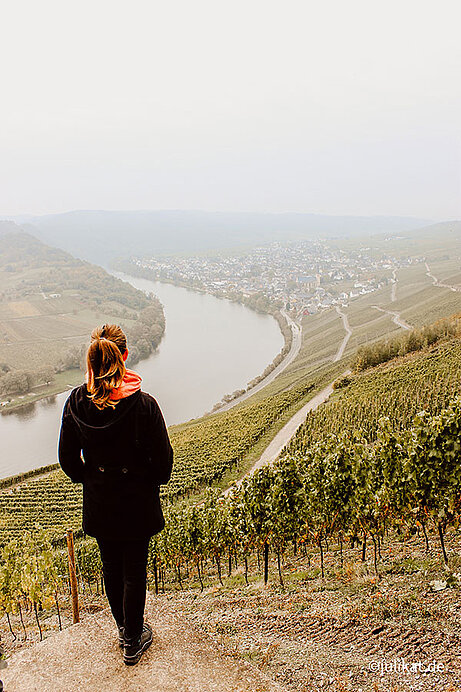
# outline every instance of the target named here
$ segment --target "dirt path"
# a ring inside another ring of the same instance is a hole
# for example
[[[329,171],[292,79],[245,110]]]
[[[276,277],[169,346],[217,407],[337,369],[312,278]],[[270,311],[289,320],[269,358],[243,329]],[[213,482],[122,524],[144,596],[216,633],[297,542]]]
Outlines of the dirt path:
[[[432,279],[434,285],[444,288],[447,288],[455,292],[461,292],[461,287],[448,284],[441,282],[432,274],[429,266],[427,262],[425,262],[427,276]]]
[[[371,307],[380,311],[388,314],[392,316],[392,321],[400,327],[406,330],[411,330],[413,327],[402,318],[401,318],[399,313],[395,311],[386,310],[379,306],[373,305]]]
[[[42,642],[13,654],[8,661],[8,667],[0,672],[6,692],[74,692],[79,689],[88,692],[222,692],[283,692],[283,688],[268,678],[254,666],[227,656],[211,637],[193,625],[184,613],[177,612],[174,605],[147,594],[146,619],[154,629],[154,642],[135,667],[124,666],[116,635],[116,627],[109,610],[86,616],[80,623],[51,636]]]
[[[395,302],[396,298],[397,280],[398,282],[398,280],[396,276],[396,271],[395,268],[392,272],[392,276],[394,281],[391,288],[391,302]]]
[[[245,477],[265,465],[273,462],[296,432],[298,428],[304,421],[308,412],[315,410],[318,406],[326,401],[333,391],[333,381],[319,392],[298,411],[292,417],[275,436],[266,448],[260,457],[252,467]],[[240,479],[221,494],[226,495],[230,492],[232,487],[240,485],[243,479]],[[351,373],[349,369],[339,376],[344,376]]]
[[[287,312],[281,311],[292,330],[292,342],[290,350],[283,360],[279,364],[270,374],[256,385],[246,392],[228,403],[221,406],[214,411],[220,413],[228,410],[250,397],[270,383],[295,359],[299,352],[302,344],[302,329],[301,325],[291,319]]]
[[[333,357],[333,362],[339,361],[343,355],[345,349],[351,335],[352,335],[352,331],[349,324],[347,315],[340,310],[339,307],[336,307],[336,310],[341,317],[343,322],[344,328],[346,330],[346,334],[334,358]]]

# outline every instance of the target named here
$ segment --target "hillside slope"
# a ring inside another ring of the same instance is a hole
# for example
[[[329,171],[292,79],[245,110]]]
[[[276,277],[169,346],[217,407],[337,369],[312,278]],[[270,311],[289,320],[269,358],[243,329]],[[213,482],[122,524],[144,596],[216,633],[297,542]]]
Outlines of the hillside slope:
[[[183,689],[221,690],[222,676],[229,676],[229,689],[265,690],[260,681],[250,678],[242,689],[232,682],[242,660],[249,660],[289,691],[328,689],[334,692],[386,692],[393,689],[402,692],[455,692],[461,673],[457,656],[459,645],[461,569],[458,508],[445,527],[446,566],[443,562],[432,499],[441,497],[441,493],[426,498],[432,519],[415,513],[413,486],[408,485],[409,495],[383,495],[380,487],[371,484],[375,461],[394,459],[397,480],[419,476],[407,473],[408,440],[420,440],[423,453],[428,430],[458,431],[453,417],[451,430],[429,419],[409,436],[399,432],[411,426],[413,413],[425,404],[436,414],[460,389],[461,363],[460,338],[453,337],[360,373],[337,389],[331,401],[312,414],[293,442],[296,454],[279,464],[272,478],[268,468],[233,505],[212,495],[204,506],[177,507],[166,507],[166,529],[150,543],[149,584],[161,592],[148,612],[162,639],[153,651],[162,668],[154,670],[166,689],[181,689],[166,657],[171,650],[187,671],[195,666],[201,679],[191,678],[190,688],[182,677]],[[78,641],[80,631],[92,644],[99,628],[113,638],[113,626],[105,615],[98,615],[87,628],[76,626],[28,651],[11,655],[11,683],[26,679],[31,689],[46,689],[45,671],[55,671],[66,650],[83,659],[85,645]],[[192,639],[162,619],[170,611],[179,622],[190,620],[220,643],[239,663],[231,674],[199,644],[196,658],[188,659]],[[99,592],[100,573],[95,546],[85,540],[76,548],[82,600],[87,610],[103,599]],[[380,675],[376,662],[403,658],[410,664],[438,662],[443,666],[442,674]],[[372,437],[380,414],[388,414],[392,428],[397,431],[396,443],[382,436],[377,448],[345,441],[354,431]],[[94,658],[95,681],[108,687],[122,679],[113,644],[111,654]],[[19,500],[30,513],[30,499],[21,487],[2,491],[4,529],[18,513]],[[148,655],[140,668],[140,689],[156,689],[149,674],[152,660]],[[204,421],[182,426],[186,449],[192,446],[194,428],[200,429]],[[361,471],[351,493],[343,493],[349,469]],[[80,683],[87,671],[69,662],[70,674]],[[69,681],[65,666],[56,674],[64,692]],[[69,498],[55,477],[64,515]],[[10,652],[15,647],[4,620],[5,642]],[[24,616],[29,630],[36,630],[32,611]],[[11,615],[14,631],[21,631],[21,617]],[[269,583],[263,583],[266,544]],[[338,492],[322,495],[332,480]],[[327,440],[329,431],[340,432],[343,438]],[[324,524],[324,507],[335,516]],[[337,515],[349,497],[340,525]],[[45,497],[44,485],[32,501]],[[66,574],[62,554],[59,573]],[[390,479],[386,490],[399,486]],[[300,479],[307,485],[298,493]],[[66,599],[64,583],[59,597]],[[220,418],[211,416],[212,426]],[[400,449],[398,456],[386,454]]]
[[[147,355],[159,343],[164,331],[163,309],[159,302],[107,273],[101,268],[74,258],[66,252],[46,245],[17,227],[14,232],[10,227],[0,237],[0,397],[7,398],[9,394],[28,392],[27,385],[35,387],[51,380],[55,373],[80,367],[82,352],[94,327],[105,322],[117,322],[126,330],[131,346],[131,363]],[[23,385],[17,371],[29,372],[29,382]]]
[[[342,386],[336,390],[327,403],[316,411],[310,414],[293,439],[291,447],[305,449],[329,433],[341,433],[358,431],[369,440],[374,440],[379,419],[383,416],[388,416],[395,430],[407,429],[416,414],[423,409],[433,414],[438,413],[457,394],[461,393],[461,339],[454,337],[417,352],[411,353],[347,378]]]

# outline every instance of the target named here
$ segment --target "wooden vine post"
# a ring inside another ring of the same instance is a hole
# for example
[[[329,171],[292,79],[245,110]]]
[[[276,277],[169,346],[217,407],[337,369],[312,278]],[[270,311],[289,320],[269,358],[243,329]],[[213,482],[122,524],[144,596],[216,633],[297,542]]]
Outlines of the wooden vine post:
[[[75,562],[73,534],[73,530],[67,530],[67,541],[68,559],[71,593],[73,620],[74,624],[79,622],[79,613],[78,592]]]
[[[269,560],[269,545],[267,539],[264,543],[264,584],[267,584],[268,580]]]

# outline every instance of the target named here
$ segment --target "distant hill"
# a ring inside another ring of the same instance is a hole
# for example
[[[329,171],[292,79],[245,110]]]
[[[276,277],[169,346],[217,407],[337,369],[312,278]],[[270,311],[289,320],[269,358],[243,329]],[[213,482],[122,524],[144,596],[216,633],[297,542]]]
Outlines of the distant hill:
[[[418,256],[424,256],[430,260],[440,257],[458,258],[461,253],[461,220],[452,220],[429,225],[406,231],[376,234],[366,240],[366,244],[374,252],[378,251],[379,254],[389,254],[397,257]],[[364,242],[365,238],[353,237],[336,239],[335,244],[343,249],[358,249]]]
[[[27,226],[30,231],[44,241],[64,249],[79,257],[105,265],[113,258],[134,255],[191,253],[218,249],[242,247],[276,241],[352,236],[381,233],[408,232],[431,222],[423,219],[379,216],[373,217],[333,216],[292,213],[271,214],[267,213],[234,213],[195,211],[93,211],[89,210],[34,217],[29,220]]]
[[[400,245],[404,250],[405,254],[418,254],[429,253],[432,257],[435,254],[444,254],[448,250],[451,252],[461,253],[461,220],[453,220],[430,225],[405,233],[404,237],[400,237],[399,242],[394,244],[396,248]],[[392,244],[392,238],[388,238],[383,241]],[[375,238],[373,238],[373,245],[375,245]]]
[[[0,237],[6,234],[11,233],[17,232],[22,230],[15,222],[7,220],[0,220]]]

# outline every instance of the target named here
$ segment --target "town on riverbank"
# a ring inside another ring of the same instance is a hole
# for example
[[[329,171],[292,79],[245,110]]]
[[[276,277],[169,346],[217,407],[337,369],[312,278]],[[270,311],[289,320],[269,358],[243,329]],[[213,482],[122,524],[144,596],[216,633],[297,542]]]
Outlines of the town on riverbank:
[[[244,253],[215,253],[204,255],[157,257],[146,256],[119,263],[128,273],[136,272],[160,281],[167,281],[224,297],[252,302],[257,309],[267,306],[286,307],[298,318],[336,306],[347,307],[351,300],[361,295],[371,293],[395,281],[394,271],[421,261],[421,257],[408,256],[402,257],[383,252],[378,255],[362,244],[355,248],[341,249],[330,240],[316,241],[305,241],[285,243],[276,242],[250,249]]]

